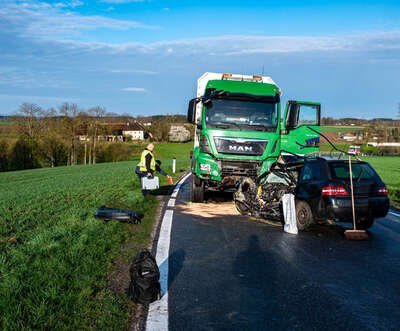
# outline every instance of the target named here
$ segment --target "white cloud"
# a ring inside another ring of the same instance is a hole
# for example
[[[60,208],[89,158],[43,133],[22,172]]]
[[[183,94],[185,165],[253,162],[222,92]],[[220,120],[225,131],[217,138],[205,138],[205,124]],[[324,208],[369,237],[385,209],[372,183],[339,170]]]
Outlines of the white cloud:
[[[58,80],[51,77],[48,72],[28,69],[23,69],[16,67],[8,66],[0,66],[0,86],[7,87],[37,88],[66,88],[71,87],[69,83],[64,80]]]
[[[108,72],[115,73],[132,73],[141,74],[150,75],[154,75],[158,74],[158,72],[149,70],[133,69],[113,69]]]
[[[127,88],[123,88],[122,91],[131,92],[146,92],[148,91],[144,88],[140,87],[125,87]]]
[[[203,56],[207,55],[212,56],[236,56],[260,54],[287,53],[312,52],[327,52],[331,51],[338,52],[369,52],[387,50],[400,50],[400,31],[392,31],[390,32],[381,32],[342,36],[251,36],[253,35],[245,36],[236,35],[162,41],[150,43],[142,43],[136,42],[115,44],[92,42],[68,41],[62,41],[69,47],[94,51],[98,51],[102,50],[107,52],[125,54],[158,54],[170,56]]]
[[[137,21],[115,19],[97,15],[83,15],[66,10],[81,5],[82,1],[76,0],[65,2],[60,2],[53,5],[46,3],[34,1],[30,2],[16,3],[8,2],[0,8],[0,31],[12,33],[15,35],[32,39],[40,39],[62,41],[81,35],[85,31],[93,31],[102,28],[114,30],[145,29],[153,29],[157,27],[147,25]]]
[[[147,0],[101,0],[99,1],[105,3],[118,4],[135,3],[141,2],[145,2]]]
[[[83,2],[79,0],[71,0],[73,1],[59,2],[54,4],[54,7],[63,8],[75,8],[84,5],[84,2]]]

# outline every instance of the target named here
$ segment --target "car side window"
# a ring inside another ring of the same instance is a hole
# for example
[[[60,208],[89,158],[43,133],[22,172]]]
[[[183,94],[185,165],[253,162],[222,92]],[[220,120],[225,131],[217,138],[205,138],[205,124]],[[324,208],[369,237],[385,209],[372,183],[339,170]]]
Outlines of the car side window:
[[[300,178],[302,182],[303,181],[316,180],[320,179],[321,175],[321,168],[320,163],[316,162],[309,162],[305,164],[302,170]]]

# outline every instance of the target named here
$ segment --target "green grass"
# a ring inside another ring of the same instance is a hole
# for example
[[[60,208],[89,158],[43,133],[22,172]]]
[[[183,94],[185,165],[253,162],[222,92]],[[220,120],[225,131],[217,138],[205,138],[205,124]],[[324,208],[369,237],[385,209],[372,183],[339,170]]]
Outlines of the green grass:
[[[392,203],[400,207],[400,156],[391,156],[373,157],[371,156],[367,157],[365,156],[360,159],[367,161],[373,166],[387,186]]]
[[[0,119],[0,126],[6,126],[17,125],[18,123],[19,122],[5,121],[1,121]]]
[[[352,132],[362,130],[364,129],[364,127],[352,126],[321,126],[321,132],[344,132],[342,133],[348,132]]]
[[[138,248],[147,246],[152,228],[158,199],[153,196],[144,198],[141,194],[138,180],[134,173],[137,157],[131,161],[82,166],[64,167],[0,173],[0,330],[34,329],[53,330],[59,329],[80,330],[96,329],[105,330],[125,328],[132,305],[124,294],[111,291],[110,278],[115,271],[115,263],[119,260],[130,261]],[[135,210],[146,215],[141,225],[135,225],[97,220],[92,216],[96,209],[102,205]],[[192,144],[156,144],[156,154],[165,161],[163,168],[170,173],[169,158],[176,154],[178,166],[187,169],[189,162],[187,156]],[[167,185],[166,179],[162,176],[160,185]],[[176,173],[175,180],[182,174]]]

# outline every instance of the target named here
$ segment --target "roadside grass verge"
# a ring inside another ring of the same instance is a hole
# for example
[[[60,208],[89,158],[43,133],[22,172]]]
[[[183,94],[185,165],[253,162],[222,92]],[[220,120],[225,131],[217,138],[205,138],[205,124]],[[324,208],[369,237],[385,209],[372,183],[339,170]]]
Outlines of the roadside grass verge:
[[[139,182],[134,172],[138,158],[131,161],[80,166],[52,168],[0,173],[0,272],[0,330],[38,329],[44,330],[125,329],[132,305],[125,294],[113,291],[110,286],[110,277],[118,259],[129,261],[139,248],[148,245],[155,218],[155,213],[159,200],[154,196],[143,197],[140,191]],[[95,211],[101,205],[134,210],[145,215],[141,225],[134,225],[112,221],[106,222],[92,218]],[[161,158],[172,155],[171,150],[177,154],[179,167],[185,168],[189,167],[188,151],[192,144],[166,145],[159,144],[160,151],[155,153]],[[172,167],[166,162],[164,169],[170,173]],[[161,185],[167,185],[166,179],[161,177]],[[179,178],[179,172],[173,178]]]
[[[367,161],[373,166],[387,186],[392,203],[397,206],[400,206],[400,156],[384,156],[376,157],[368,156],[364,156],[360,159]]]

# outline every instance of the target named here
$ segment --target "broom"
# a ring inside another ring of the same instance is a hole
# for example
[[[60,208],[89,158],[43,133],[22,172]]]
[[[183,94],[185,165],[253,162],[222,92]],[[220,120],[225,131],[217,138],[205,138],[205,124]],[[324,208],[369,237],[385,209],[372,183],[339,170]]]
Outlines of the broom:
[[[365,240],[369,238],[368,234],[366,230],[360,230],[356,229],[355,205],[354,202],[354,190],[352,176],[352,170],[351,157],[349,154],[349,169],[350,177],[351,197],[352,216],[353,220],[353,229],[351,230],[347,230],[344,232],[346,239],[351,240]]]

